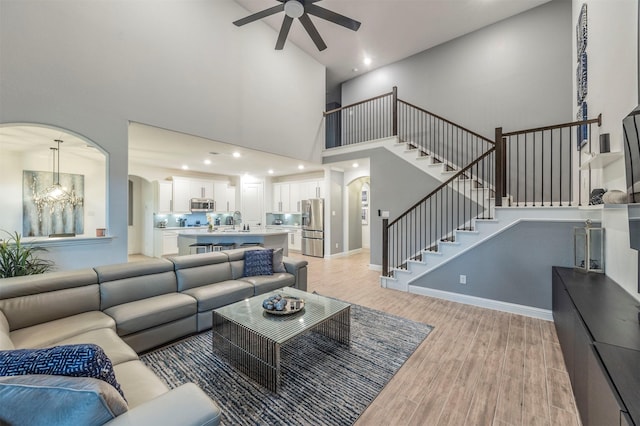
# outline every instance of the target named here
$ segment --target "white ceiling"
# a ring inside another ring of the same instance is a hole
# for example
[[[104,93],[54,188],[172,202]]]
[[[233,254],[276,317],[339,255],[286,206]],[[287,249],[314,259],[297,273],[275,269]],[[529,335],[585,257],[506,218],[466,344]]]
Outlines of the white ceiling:
[[[327,87],[329,88],[363,73],[388,64],[542,4],[551,0],[321,0],[318,5],[362,22],[360,29],[355,32],[312,16],[311,18],[328,47],[325,51],[319,52],[299,22],[294,22],[287,43],[294,43],[327,68]],[[278,176],[320,170],[321,166],[263,152],[236,147],[228,144],[132,122],[129,133],[129,162],[179,171],[184,164],[193,172],[221,174],[239,176],[246,173],[256,176],[267,176],[269,168],[274,171],[273,176]],[[63,156],[67,154],[96,157],[102,155],[97,149],[88,148],[84,140],[73,135],[44,127],[17,126],[0,128],[0,150],[28,150],[50,156],[49,147],[54,146],[53,139],[60,138],[65,141],[62,148]],[[277,0],[234,0],[248,10],[246,15],[237,16],[238,19],[278,4]],[[273,43],[274,47],[284,14],[280,13],[261,21],[274,28]],[[362,66],[362,60],[366,55],[373,60],[369,67]],[[241,158],[231,156],[234,151],[240,152]],[[305,166],[304,171],[297,168],[301,164]],[[246,25],[263,25],[256,22]],[[212,164],[203,163],[208,158]]]
[[[327,90],[343,82],[374,69],[394,62],[545,3],[551,0],[321,0],[317,5],[361,22],[361,27],[355,32],[313,16],[310,17],[328,47],[320,53],[298,20],[294,21],[285,48],[292,42],[327,67]],[[234,0],[252,14],[279,4],[278,0]],[[274,48],[283,18],[283,12],[260,20],[274,28],[273,41]],[[362,64],[364,56],[372,58],[371,66],[367,67]],[[245,25],[259,25],[255,22]]]

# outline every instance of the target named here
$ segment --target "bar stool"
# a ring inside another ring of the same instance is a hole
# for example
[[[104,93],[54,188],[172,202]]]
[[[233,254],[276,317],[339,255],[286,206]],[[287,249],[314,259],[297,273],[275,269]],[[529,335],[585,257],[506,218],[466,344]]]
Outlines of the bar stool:
[[[190,254],[199,254],[208,252],[212,251],[211,248],[212,244],[208,243],[194,243],[189,245],[190,250]]]
[[[220,242],[222,243],[217,243],[217,245],[221,246],[221,250],[230,250],[235,248],[235,243],[231,242]]]
[[[219,243],[215,243],[211,244],[211,251],[215,252],[220,251],[223,249],[222,245]]]

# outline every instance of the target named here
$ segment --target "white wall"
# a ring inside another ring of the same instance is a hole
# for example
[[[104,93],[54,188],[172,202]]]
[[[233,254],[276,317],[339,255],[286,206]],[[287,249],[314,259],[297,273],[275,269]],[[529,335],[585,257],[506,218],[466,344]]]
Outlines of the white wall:
[[[588,31],[587,53],[588,57],[588,94],[586,98],[589,110],[603,113],[602,133],[610,133],[611,151],[623,151],[622,120],[638,103],[637,70],[638,46],[637,42],[638,8],[638,0],[590,0],[584,1],[572,0],[574,29],[582,4],[587,3]],[[639,300],[637,277],[637,252],[629,248],[628,219],[626,209],[604,209],[603,214],[603,226],[605,230],[605,264],[606,274],[621,285],[631,294]],[[602,170],[602,182],[605,188],[625,190],[624,160],[621,159]],[[576,50],[574,36],[573,59]],[[575,93],[572,98],[575,105]],[[573,71],[575,76],[575,65]]]
[[[74,131],[94,142],[108,153],[108,229],[117,237],[102,258],[104,263],[125,261],[127,250],[127,149],[128,121],[134,121],[309,161],[319,162],[324,133],[322,112],[324,108],[325,68],[290,43],[282,52],[273,49],[277,33],[259,21],[238,29],[231,22],[249,13],[233,1],[167,0],[161,2],[108,0],[89,2],[81,0],[47,1],[0,0],[0,50],[4,60],[0,61],[0,123],[22,122],[47,124]],[[78,266],[84,266],[81,257],[76,259]]]
[[[392,64],[378,69],[346,82],[342,86],[342,106],[391,91],[394,85],[398,87],[398,97],[448,119],[492,139],[495,133],[495,127],[504,127],[505,132],[569,121],[572,117],[572,76],[568,72],[572,69],[571,42],[574,38],[571,22],[571,5],[568,1],[556,0]]]

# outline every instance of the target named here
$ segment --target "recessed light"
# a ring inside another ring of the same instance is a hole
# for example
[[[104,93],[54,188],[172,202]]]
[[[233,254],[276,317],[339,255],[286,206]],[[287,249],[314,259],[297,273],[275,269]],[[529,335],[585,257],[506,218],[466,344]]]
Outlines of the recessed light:
[[[302,165],[298,165],[298,169],[301,170],[305,169],[304,168],[304,165],[300,164]]]
[[[209,165],[211,164],[211,160],[207,159],[205,159],[204,162],[205,165]]]
[[[273,169],[269,169],[268,172],[268,174],[273,174],[274,172],[274,170]]]
[[[238,158],[242,155],[239,152],[235,151],[236,152],[232,152],[234,153],[232,154],[234,158]]]
[[[354,163],[353,162],[352,167],[355,168],[359,167],[359,164],[358,163]]]
[[[363,60],[364,65],[368,66],[371,65],[372,61],[373,60],[369,57],[365,57]]]
[[[354,72],[358,72],[360,70],[356,67],[355,67],[351,70]]]
[[[183,170],[187,170],[190,168],[186,165],[182,165],[181,169]]]

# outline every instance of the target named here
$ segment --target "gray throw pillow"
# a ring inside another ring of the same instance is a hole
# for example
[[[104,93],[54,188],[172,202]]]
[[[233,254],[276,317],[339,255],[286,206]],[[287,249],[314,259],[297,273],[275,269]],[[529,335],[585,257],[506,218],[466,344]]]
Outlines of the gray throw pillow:
[[[273,251],[273,271],[274,273],[278,272],[279,273],[286,272],[286,270],[285,266],[283,262],[283,248],[278,248]]]
[[[0,399],[2,407],[0,411],[0,424],[19,425],[45,425],[49,426],[64,425],[101,425],[113,419],[128,410],[128,405],[115,388],[103,380],[86,377],[76,377],[45,375],[21,375],[15,376],[0,377]]]

